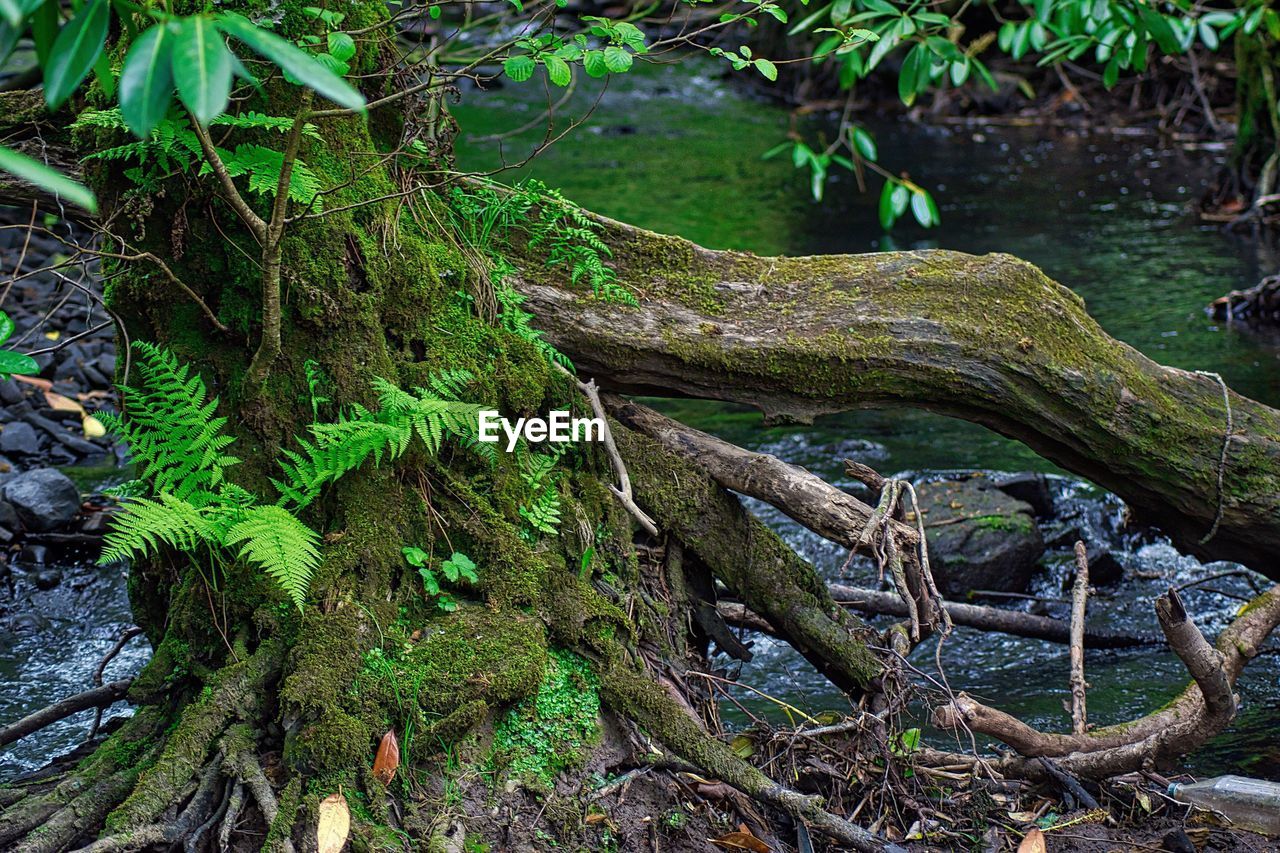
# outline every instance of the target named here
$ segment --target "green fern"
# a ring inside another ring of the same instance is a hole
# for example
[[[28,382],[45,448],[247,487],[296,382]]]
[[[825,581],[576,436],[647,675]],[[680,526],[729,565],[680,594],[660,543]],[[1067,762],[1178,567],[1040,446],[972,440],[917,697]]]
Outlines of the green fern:
[[[283,169],[284,156],[282,152],[254,144],[240,144],[232,151],[217,148],[219,156],[231,178],[247,177],[249,191],[265,195],[275,195]],[[307,205],[313,204],[322,188],[322,182],[301,159],[294,161],[287,193],[291,200]],[[198,172],[202,176],[212,174],[212,167],[205,161]]]
[[[112,520],[111,528],[105,537],[103,550],[99,562],[104,564],[156,554],[164,546],[180,551],[189,552],[197,550],[200,545],[214,541],[214,528],[200,509],[172,495],[162,494],[156,499],[141,497],[131,499]]]
[[[223,541],[226,546],[240,545],[239,557],[256,564],[275,580],[301,611],[314,572],[320,561],[320,536],[283,507],[270,505],[252,507],[245,512],[242,518],[228,529]]]
[[[205,161],[203,149],[185,114],[179,111],[176,116],[162,119],[147,139],[105,148],[85,157],[85,161],[136,161],[140,167],[126,171],[126,175],[144,189],[154,188],[165,175],[174,171],[190,172],[199,165],[197,175],[211,175],[211,166]],[[249,190],[260,194],[275,195],[283,167],[283,153],[258,144],[240,144],[231,150],[215,148],[231,177],[246,177]],[[211,126],[242,130],[260,130],[283,133],[292,129],[294,119],[250,111],[244,114],[219,116],[210,122]],[[318,209],[318,195],[322,188],[321,181],[304,161],[297,159],[291,173],[287,196],[292,200]],[[127,127],[118,108],[106,110],[86,110],[71,126],[72,130],[94,128],[127,133]],[[305,123],[302,133],[316,140],[322,139],[315,125]]]
[[[373,412],[354,404],[335,422],[310,426],[311,440],[298,440],[300,451],[286,450],[280,465],[286,477],[273,481],[284,502],[292,502],[298,510],[313,502],[325,485],[360,467],[372,457],[375,465],[398,458],[407,450],[416,434],[430,455],[438,453],[445,437],[453,437],[491,462],[497,462],[493,448],[477,441],[478,404],[445,399],[419,387],[413,395],[379,377],[371,382],[379,395],[380,411]]]
[[[240,461],[225,452],[235,439],[222,433],[227,419],[216,416],[217,398],[210,400],[201,377],[162,348],[136,342],[138,386],[123,389],[128,417],[102,417],[109,428],[128,442],[140,475],[116,491],[123,504],[107,536],[102,562],[151,556],[166,548],[188,553],[207,548],[217,564],[241,559],[263,570],[301,610],[311,578],[320,561],[320,537],[295,514],[312,502],[324,486],[373,459],[374,465],[401,456],[416,437],[432,455],[451,437],[496,463],[494,448],[477,442],[478,405],[456,399],[473,377],[465,371],[446,371],[427,378],[432,390],[418,389],[413,395],[381,379],[373,380],[381,405],[376,413],[358,405],[349,406],[336,422],[311,424],[310,439],[298,441],[299,450],[285,450],[280,464],[284,477],[273,481],[281,497],[276,504],[261,503],[258,496],[224,479],[226,469]],[[309,382],[318,375],[314,365],[308,368]]]
[[[106,427],[125,440],[139,469],[138,478],[148,483],[153,495],[168,494],[197,506],[205,505],[224,479],[226,469],[241,461],[226,452],[235,439],[222,433],[227,418],[215,417],[218,398],[209,399],[203,380],[169,353],[151,344],[138,342],[135,368],[142,381],[139,386],[121,388],[129,415],[126,419],[106,413],[100,417]]]

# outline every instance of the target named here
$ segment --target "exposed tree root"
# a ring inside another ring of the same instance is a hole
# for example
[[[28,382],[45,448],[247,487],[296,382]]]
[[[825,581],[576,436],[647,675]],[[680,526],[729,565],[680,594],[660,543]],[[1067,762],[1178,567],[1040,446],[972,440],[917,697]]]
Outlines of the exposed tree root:
[[[733,753],[729,747],[707,734],[661,686],[639,674],[621,669],[616,663],[602,678],[602,697],[618,710],[633,719],[682,758],[754,799],[789,814],[837,842],[867,853],[903,850],[854,824],[826,810],[819,797],[803,795],[772,780]]]
[[[180,815],[172,822],[147,825],[102,838],[80,849],[79,853],[129,853],[158,846],[168,846],[190,838],[204,823],[210,813],[216,809],[215,805],[221,784],[220,772],[222,761],[218,758],[207,766],[202,772],[199,784],[193,796]]]
[[[864,642],[873,635],[867,625],[833,602],[825,584],[811,566],[697,466],[633,430],[616,425],[613,435],[629,464],[638,499],[664,529],[672,533],[752,609],[767,618],[816,668],[842,689],[857,693],[865,689],[881,672],[881,665]]]

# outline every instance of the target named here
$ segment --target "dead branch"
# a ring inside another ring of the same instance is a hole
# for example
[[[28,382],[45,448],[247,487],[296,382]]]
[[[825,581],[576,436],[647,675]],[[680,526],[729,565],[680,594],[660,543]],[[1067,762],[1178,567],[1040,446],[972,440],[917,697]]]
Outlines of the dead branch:
[[[1061,644],[1070,643],[1070,627],[1068,623],[1050,617],[967,603],[947,602],[943,605],[956,625]],[[899,616],[906,616],[906,606],[895,593],[831,583],[829,587],[835,602],[866,613]],[[1084,643],[1086,649],[1113,649],[1162,644],[1163,637],[1123,634],[1085,628]],[[729,623],[772,634],[768,622],[737,603],[723,602],[719,606],[721,613]]]
[[[27,716],[0,731],[0,746],[10,743],[81,711],[108,706],[124,698],[133,679],[124,679],[91,689],[59,701]]]
[[[1220,635],[1216,648],[1208,643],[1187,614],[1174,588],[1156,600],[1156,613],[1171,648],[1191,673],[1193,684],[1168,707],[1136,721],[1080,734],[1041,733],[1007,713],[988,707],[961,692],[952,703],[935,709],[934,721],[940,728],[964,728],[1000,739],[1023,755],[1056,757],[1062,771],[1083,778],[1102,778],[1129,772],[1185,754],[1225,728],[1234,717],[1236,705],[1231,689],[1246,661],[1256,655],[1259,645],[1280,621],[1280,587],[1274,587],[1245,607],[1235,621]],[[1021,758],[1009,757],[989,762],[1003,772],[1032,778],[1044,776],[1044,770]],[[942,752],[932,757],[952,761],[957,756]]]
[[[603,443],[618,481],[617,485],[609,485],[610,490],[624,507],[651,536],[657,537],[659,533],[654,521],[636,505],[628,472],[624,461],[619,453],[608,423],[608,416],[602,404],[597,385],[594,380],[583,382],[557,363],[556,367],[573,381],[578,388],[587,398],[594,414],[604,426]]]
[[[889,481],[875,509],[799,467],[791,465],[771,455],[752,452],[682,424],[640,404],[612,395],[601,397],[606,409],[621,423],[648,436],[668,452],[685,460],[723,487],[768,502],[819,535],[872,558],[891,575],[906,604],[910,624],[899,630],[890,628],[888,640],[902,655],[940,625],[947,627],[949,618],[938,603],[942,600],[928,570],[927,553],[921,531],[897,520],[899,496],[905,491],[914,497],[914,489],[901,481]]]
[[[1074,551],[1077,572],[1073,588],[1073,601],[1070,625],[1070,663],[1071,711],[1074,733],[1078,735],[1087,732],[1086,692],[1087,688],[1084,670],[1084,636],[1087,602],[1089,591],[1089,570],[1085,542],[1077,541]]]
[[[627,460],[638,501],[656,518],[658,525],[678,539],[753,610],[766,618],[797,650],[840,689],[860,693],[881,671],[882,665],[867,647],[866,640],[875,637],[868,625],[833,602],[824,582],[813,568],[693,461],[620,422],[611,426],[620,451]]]

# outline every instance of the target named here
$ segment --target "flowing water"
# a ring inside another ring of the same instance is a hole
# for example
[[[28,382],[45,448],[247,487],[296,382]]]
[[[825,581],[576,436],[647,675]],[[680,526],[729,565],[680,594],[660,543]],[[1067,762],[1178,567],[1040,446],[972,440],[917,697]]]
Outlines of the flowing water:
[[[861,193],[853,176],[839,175],[820,204],[807,197],[807,180],[785,159],[761,160],[762,153],[786,137],[791,123],[787,111],[743,96],[707,67],[691,76],[686,68],[668,65],[616,80],[606,89],[586,81],[557,115],[556,133],[584,116],[586,123],[521,168],[503,169],[502,180],[536,176],[590,209],[655,230],[679,234],[710,247],[796,255],[939,247],[978,253],[1002,251],[1030,260],[1084,297],[1092,314],[1109,333],[1171,366],[1219,372],[1236,391],[1280,406],[1280,349],[1275,340],[1216,325],[1202,313],[1205,303],[1231,289],[1249,286],[1278,266],[1274,247],[1231,237],[1199,222],[1191,209],[1218,164],[1211,155],[1159,150],[1153,138],[1071,137],[1033,129],[952,131],[884,120],[870,122],[886,168],[908,171],[939,200],[944,224],[929,232],[909,224],[886,237],[876,221],[877,190]],[[1091,624],[1118,630],[1159,632],[1149,601],[1166,588],[1235,568],[1182,557],[1158,532],[1125,529],[1122,504],[1112,496],[1068,476],[1021,445],[974,425],[915,411],[858,412],[823,418],[811,427],[765,428],[754,410],[717,403],[666,400],[662,408],[687,422],[748,447],[768,451],[850,489],[839,460],[856,457],[884,473],[909,472],[928,478],[951,468],[1051,473],[1060,519],[1109,549],[1128,570],[1123,584],[1099,590],[1090,607]],[[1046,728],[1067,727],[1067,651],[1060,646],[961,629],[941,649],[947,681]],[[1192,770],[1280,776],[1280,655],[1267,654],[1252,664],[1241,681],[1242,713],[1230,732],[1190,758]],[[519,164],[545,142],[546,126],[504,136],[540,117],[548,104],[540,86],[509,87],[479,96],[467,93],[460,108],[462,167],[483,171]],[[1181,689],[1187,676],[1175,657],[1157,648],[1087,654],[1091,721],[1101,724],[1125,720],[1161,705]],[[847,707],[847,701],[784,644],[754,636],[754,659],[740,669],[743,682],[808,713]],[[1212,635],[1227,624],[1259,578],[1240,575],[1218,579],[1183,593],[1202,626]],[[833,579],[841,574],[846,554],[763,504],[750,503],[791,545]],[[1031,591],[1047,599],[1061,599],[1071,556],[1063,549],[1049,552]],[[726,705],[726,718],[741,723],[751,714],[783,721],[788,712],[754,693],[735,692],[743,710]],[[931,644],[915,653],[913,664],[937,678]],[[873,583],[870,566],[856,561],[846,572],[855,582]],[[1049,603],[1050,615],[1066,616],[1067,606]],[[929,731],[930,741],[945,747],[945,734]]]

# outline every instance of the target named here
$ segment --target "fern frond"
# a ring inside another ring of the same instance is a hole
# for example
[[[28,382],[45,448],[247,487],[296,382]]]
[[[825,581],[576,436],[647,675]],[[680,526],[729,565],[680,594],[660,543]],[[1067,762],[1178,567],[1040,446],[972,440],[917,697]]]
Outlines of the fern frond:
[[[181,500],[194,500],[194,496],[212,494],[223,481],[225,469],[240,461],[226,451],[235,439],[222,433],[227,418],[215,417],[218,399],[209,400],[203,379],[186,365],[180,365],[173,355],[150,343],[136,341],[138,385],[121,388],[127,400],[127,417],[100,415],[105,427],[126,442],[139,468],[138,478],[149,483],[153,494],[169,494]]]
[[[553,535],[557,533],[562,520],[560,498],[558,489],[554,482],[549,484],[539,492],[531,503],[521,505],[518,509],[520,516],[535,530],[546,534]]]
[[[283,169],[284,153],[257,144],[240,144],[232,151],[218,149],[219,156],[231,177],[247,177],[250,191],[266,195],[275,195]],[[323,186],[320,180],[304,161],[299,159],[294,161],[290,176],[288,195],[290,199],[305,205],[314,205]],[[204,162],[198,173],[203,176],[213,173],[209,162]]]
[[[239,557],[256,564],[275,580],[290,597],[298,608],[302,610],[313,573],[320,562],[319,535],[290,512],[278,506],[266,505],[249,508],[240,520],[228,529],[224,541],[227,546],[240,545]]]
[[[200,508],[169,494],[161,494],[157,499],[137,498],[131,500],[111,519],[111,528],[105,537],[103,551],[98,562],[103,565],[118,561],[153,555],[164,545],[180,551],[193,551],[203,542],[215,540],[210,522]]]

